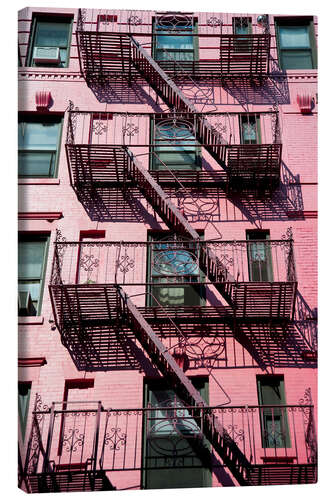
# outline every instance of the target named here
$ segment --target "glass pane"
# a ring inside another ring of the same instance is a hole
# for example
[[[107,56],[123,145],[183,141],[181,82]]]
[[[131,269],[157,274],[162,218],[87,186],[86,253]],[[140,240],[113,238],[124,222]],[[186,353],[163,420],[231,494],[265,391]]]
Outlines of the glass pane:
[[[35,41],[34,46],[57,47],[67,47],[68,43],[69,35],[69,23],[54,23],[50,22],[38,21],[36,31]]]
[[[58,139],[60,123],[44,122],[46,123],[24,122],[20,122],[18,128],[18,143],[19,149],[35,149],[56,150]]]
[[[251,116],[247,117],[242,117],[242,140],[244,144],[255,144],[259,142],[258,139],[257,121],[255,117],[254,116]]]
[[[280,45],[281,49],[290,48],[310,48],[309,30],[308,26],[279,26]]]
[[[163,48],[165,49],[182,50],[186,49],[189,50],[193,49],[193,37],[184,35],[157,35],[156,48],[158,49]]]
[[[151,405],[156,408],[161,407],[170,407],[170,409],[162,410],[156,410],[149,413],[150,417],[150,433],[160,436],[173,434],[176,435],[189,435],[198,434],[200,430],[195,421],[190,415],[189,411],[185,409],[176,409],[183,407],[184,403],[178,398],[172,390],[153,390],[151,393]]]
[[[196,142],[189,125],[179,122],[172,124],[168,123],[161,123],[156,125],[155,147],[155,151],[158,157],[155,156],[154,163],[154,168],[161,170],[166,169],[165,165],[172,169],[196,169],[199,167],[198,162],[198,157],[194,148]]]
[[[18,388],[18,410],[21,427],[21,431],[23,440],[24,440],[25,436],[27,417],[28,415],[29,401],[30,397],[31,383],[20,383],[19,381]]]
[[[31,297],[32,304],[33,306],[32,311],[29,312],[29,315],[37,315],[38,304],[40,296],[40,280],[32,281],[27,282],[23,281],[20,281],[18,285],[18,291],[21,292],[29,292]]]
[[[60,49],[60,56],[61,64],[60,62],[61,67],[64,67],[65,63],[66,65],[67,59],[67,54],[68,50],[66,49]]]
[[[42,275],[42,271],[44,258],[45,245],[45,241],[30,241],[28,242],[19,242],[18,247],[18,277],[21,279],[40,279]]]
[[[18,159],[18,173],[20,177],[49,177],[53,176],[54,171],[55,159],[55,153],[51,152],[19,152]]]
[[[311,69],[313,68],[311,51],[307,50],[302,51],[300,50],[285,51],[287,50],[281,52],[281,61],[282,69],[288,70],[289,69]]]

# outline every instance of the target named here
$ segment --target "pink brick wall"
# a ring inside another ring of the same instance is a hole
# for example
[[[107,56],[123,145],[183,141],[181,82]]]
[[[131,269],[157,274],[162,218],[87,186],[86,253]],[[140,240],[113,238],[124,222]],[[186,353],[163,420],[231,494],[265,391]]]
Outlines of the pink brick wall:
[[[90,219],[70,185],[65,150],[67,118],[66,110],[70,100],[82,110],[153,112],[155,95],[148,85],[144,87],[145,98],[139,98],[137,103],[127,104],[125,91],[121,102],[99,102],[79,73],[75,33],[77,10],[73,9],[26,8],[20,12],[19,33],[21,56],[26,54],[32,14],[38,12],[73,13],[74,21],[70,63],[67,69],[55,69],[19,68],[19,111],[35,112],[35,92],[42,90],[51,91],[53,102],[50,112],[65,113],[57,180],[47,180],[42,185],[35,181],[19,180],[19,212],[63,212],[63,218],[52,222],[41,220],[19,220],[19,230],[44,232],[50,235],[51,241],[47,262],[41,324],[34,324],[34,319],[19,325],[19,358],[46,357],[47,364],[39,368],[19,368],[19,380],[32,381],[32,394],[39,392],[45,405],[62,400],[65,380],[85,377],[94,379],[94,388],[89,390],[89,399],[96,401],[101,400],[105,408],[133,408],[142,406],[144,374],[136,370],[87,373],[77,371],[66,348],[61,344],[59,332],[52,328],[53,315],[47,286],[50,280],[53,255],[53,242],[58,228],[68,241],[78,241],[81,230],[97,229],[105,231],[105,240],[146,240],[148,230],[160,227],[154,222],[97,222]],[[282,125],[283,161],[296,179],[301,202],[295,202],[296,187],[291,185],[286,208],[281,209],[279,198],[261,205],[254,200],[243,201],[241,209],[221,192],[218,202],[216,226],[226,240],[245,239],[246,229],[270,229],[271,239],[280,239],[290,226],[293,231],[295,256],[299,291],[311,310],[317,303],[317,246],[316,195],[317,191],[316,142],[317,104],[310,116],[301,115],[296,101],[297,94],[306,92],[315,97],[317,80],[316,71],[293,71],[287,73],[288,102],[280,102],[279,109]],[[317,396],[316,370],[292,355],[287,359],[277,352],[271,365],[266,367],[267,372],[261,368],[251,354],[232,338],[227,338],[225,356],[213,373],[224,392],[210,376],[209,400],[211,405],[227,404],[234,405],[258,405],[256,376],[268,373],[284,375],[287,404],[296,404],[309,386],[315,403]],[[244,111],[239,99],[241,95],[216,85],[213,90],[215,108],[220,111]],[[249,103],[248,111],[268,111],[273,104],[272,95],[248,88],[246,97]],[[140,475],[139,471],[115,473],[111,475],[112,482],[120,489],[140,487]],[[207,369],[194,367],[186,373],[190,376],[207,375]],[[216,231],[210,223],[204,232],[207,239],[216,237]],[[193,222],[193,228],[204,229],[206,222]],[[28,428],[30,430],[33,395],[30,401]],[[213,474],[213,486],[221,486],[217,476]],[[305,217],[300,219],[294,213],[301,210]],[[154,214],[147,202],[143,201],[149,213]],[[207,161],[212,161],[209,155],[204,153]],[[160,103],[162,110],[167,108]],[[161,228],[166,226],[159,221]]]

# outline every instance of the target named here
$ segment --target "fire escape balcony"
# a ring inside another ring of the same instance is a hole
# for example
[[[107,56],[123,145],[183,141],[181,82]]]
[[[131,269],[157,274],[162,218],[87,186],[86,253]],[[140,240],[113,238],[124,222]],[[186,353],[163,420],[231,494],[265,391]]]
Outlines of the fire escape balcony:
[[[275,109],[259,113],[217,113],[213,115],[198,113],[135,113],[85,112],[72,109],[69,113],[66,147],[71,183],[79,196],[86,192],[106,192],[123,193],[125,189],[138,192],[136,179],[131,174],[133,161],[138,160],[162,189],[171,191],[195,188],[208,192],[212,189],[237,192],[260,190],[270,194],[280,183],[281,146],[278,113]]]
[[[37,395],[22,473],[29,492],[104,490],[116,489],[126,475],[137,475],[139,484],[142,471],[166,470],[170,472],[181,463],[184,468],[197,468],[208,464],[216,475],[226,467],[233,473],[233,460],[230,454],[224,461],[221,456],[221,450],[206,423],[213,421],[215,426],[223,430],[223,440],[229,442],[228,446],[239,450],[246,463],[246,483],[235,478],[235,483],[252,485],[298,484],[315,482],[317,465],[314,411],[312,401],[304,398],[294,405],[267,406],[251,405],[222,407],[218,406],[199,407],[181,404],[181,400],[168,400],[156,406],[123,409],[107,408],[100,402],[79,402],[65,401],[42,406],[40,396]]]
[[[149,66],[144,69],[140,66],[138,48],[145,48],[150,56],[155,60],[167,76],[175,80],[189,81],[220,80],[227,78],[264,78],[268,76],[269,70],[270,41],[269,26],[253,26],[252,32],[245,34],[234,33],[229,25],[223,25],[223,20],[212,17],[204,20],[205,13],[202,13],[199,21],[194,17],[180,14],[174,15],[157,15],[143,22],[130,16],[123,22],[114,21],[115,16],[109,15],[109,23],[105,14],[104,21],[100,19],[88,20],[79,10],[78,27],[76,33],[81,70],[88,85],[103,84],[111,80],[126,79],[129,83],[148,78]]]
[[[116,346],[122,330],[133,337],[131,327],[125,320],[125,314],[122,308],[122,293],[133,301],[133,305],[153,329],[162,324],[166,334],[174,331],[175,325],[197,325],[210,324],[221,325],[235,321],[252,321],[271,322],[286,324],[293,318],[297,285],[292,239],[270,240],[218,241],[206,241],[167,237],[160,241],[122,242],[110,241],[69,242],[60,237],[56,242],[50,291],[55,319],[63,342],[69,350],[78,349],[87,350],[86,357],[90,348],[102,359],[105,353],[105,336],[113,335]]]

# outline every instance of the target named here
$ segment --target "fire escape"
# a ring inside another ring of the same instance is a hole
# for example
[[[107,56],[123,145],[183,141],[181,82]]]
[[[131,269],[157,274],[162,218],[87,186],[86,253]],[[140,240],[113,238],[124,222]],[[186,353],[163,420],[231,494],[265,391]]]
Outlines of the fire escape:
[[[105,343],[105,335],[112,334],[127,357],[135,357],[128,345],[135,340],[188,408],[193,408],[193,420],[240,485],[273,484],[279,482],[313,482],[315,471],[313,455],[308,463],[297,464],[295,469],[278,462],[259,464],[254,463],[252,454],[242,449],[201,396],[183,370],[179,357],[185,356],[186,336],[182,332],[182,325],[190,323],[228,325],[232,335],[239,336],[241,323],[255,321],[273,324],[288,324],[293,318],[297,283],[291,235],[278,242],[259,242],[255,248],[258,261],[263,250],[269,246],[271,254],[282,252],[276,259],[276,263],[284,262],[285,272],[281,280],[273,280],[268,277],[252,281],[238,270],[233,275],[230,268],[231,257],[226,258],[225,245],[229,244],[237,254],[237,246],[242,250],[242,259],[249,258],[249,242],[204,242],[163,187],[163,177],[146,169],[128,144],[79,144],[75,142],[76,113],[72,108],[69,119],[66,149],[72,185],[78,194],[83,189],[95,193],[97,184],[107,189],[114,183],[126,191],[129,185],[135,186],[178,240],[173,250],[178,259],[181,251],[196,270],[201,282],[212,287],[220,298],[223,305],[215,307],[204,306],[176,308],[145,305],[128,292],[128,284],[141,291],[140,284],[146,288],[138,296],[146,296],[149,292],[145,280],[125,278],[135,259],[130,257],[131,243],[118,242],[115,246],[117,254],[112,253],[113,243],[96,244],[100,251],[98,260],[92,254],[84,261],[82,251],[84,245],[77,242],[68,242],[58,233],[56,242],[50,292],[55,319],[62,341],[72,356],[84,360],[81,369],[92,369],[91,360],[103,367],[103,362],[110,353],[110,344]],[[193,135],[220,167],[216,177],[222,189],[253,188],[260,184],[270,191],[275,188],[279,180],[281,145],[278,141],[268,144],[230,144],[196,108],[175,83],[177,78],[202,80],[205,74],[215,78],[247,76],[258,82],[267,77],[270,46],[270,33],[247,35],[219,35],[220,51],[217,60],[189,62],[181,69],[179,62],[167,60],[157,62],[138,40],[135,31],[126,33],[85,31],[81,11],[78,20],[77,39],[81,68],[88,85],[105,85],[120,73],[130,84],[136,80],[145,80],[171,110],[171,116],[180,115],[191,121]],[[161,316],[178,339],[171,350],[158,334]],[[184,188],[185,180],[168,171],[170,185]],[[172,253],[172,245],[156,247],[147,242],[143,245],[146,256],[161,247]],[[114,276],[91,275],[103,262],[105,273],[109,272],[114,264]],[[200,185],[200,177],[194,172],[189,182]],[[188,272],[181,282],[187,284],[192,280]],[[75,268],[71,260],[73,253],[79,257]],[[84,280],[79,277],[85,264],[87,272]],[[94,332],[97,328],[99,338],[94,340]]]

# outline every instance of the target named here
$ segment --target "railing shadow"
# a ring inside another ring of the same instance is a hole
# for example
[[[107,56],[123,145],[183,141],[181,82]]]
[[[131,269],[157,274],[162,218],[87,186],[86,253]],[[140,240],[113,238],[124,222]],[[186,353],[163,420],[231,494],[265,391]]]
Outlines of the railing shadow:
[[[295,326],[303,340],[307,346],[309,350],[313,351],[317,351],[318,347],[317,315],[317,308],[311,309],[300,292],[298,290],[296,294],[295,315]]]
[[[154,112],[163,112],[163,109],[159,106],[156,94],[149,86],[145,80],[141,78],[130,83],[126,77],[119,76],[117,79],[104,76],[100,81],[97,78],[88,82],[88,86],[96,98],[100,103],[113,104],[139,104],[150,105],[153,109]],[[145,87],[149,87],[149,94],[145,89]]]
[[[270,72],[268,77],[259,79],[249,78],[234,78],[232,79],[222,78],[222,84],[225,91],[246,108],[248,104],[256,104],[277,105],[290,104],[290,95],[286,71],[281,69],[278,64],[277,61],[270,56]]]
[[[294,215],[298,220],[300,217],[300,212],[304,209],[302,190],[299,180],[299,175],[293,175],[284,162],[282,162],[281,171],[281,180],[279,188],[273,192],[271,196],[261,192],[236,193],[228,195],[228,199],[240,210],[247,219],[253,223],[260,221],[275,221],[292,220]]]
[[[316,360],[305,360],[302,354],[309,349],[308,344],[302,335],[300,335],[296,325],[292,324],[278,325],[280,324],[258,324],[253,323],[249,324],[238,325],[237,330],[236,339],[249,353],[256,361],[262,370],[273,373],[275,368],[293,368],[316,367]]]

